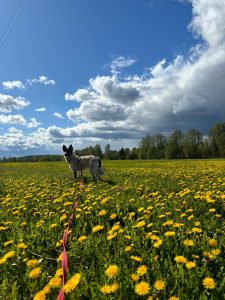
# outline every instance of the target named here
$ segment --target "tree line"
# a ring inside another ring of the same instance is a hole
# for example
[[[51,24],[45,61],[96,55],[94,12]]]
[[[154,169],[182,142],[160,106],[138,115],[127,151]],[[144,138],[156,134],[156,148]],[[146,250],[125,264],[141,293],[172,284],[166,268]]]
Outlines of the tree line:
[[[186,132],[183,132],[178,129],[174,130],[170,135],[165,135],[160,133],[151,135],[148,135],[141,139],[138,147],[130,148],[122,148],[119,150],[111,150],[110,144],[106,145],[103,152],[100,145],[92,146],[79,150],[75,150],[76,155],[80,156],[85,155],[91,155],[93,154],[103,159],[112,160],[141,159],[184,159],[217,158],[225,158],[225,122],[223,123],[217,123],[209,130],[207,138],[201,132],[196,129],[191,129]],[[59,161],[64,160],[63,155],[35,155],[33,156],[1,158],[1,162],[7,161],[10,162],[22,162],[31,161],[35,162],[46,161]]]

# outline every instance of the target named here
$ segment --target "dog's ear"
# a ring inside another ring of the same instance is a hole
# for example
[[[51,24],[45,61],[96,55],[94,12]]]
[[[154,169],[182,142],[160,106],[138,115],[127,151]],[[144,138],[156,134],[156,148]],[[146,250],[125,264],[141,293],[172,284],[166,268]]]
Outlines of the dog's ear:
[[[67,150],[67,148],[64,144],[62,148],[65,153]]]
[[[69,150],[72,152],[73,150],[73,146],[71,144],[68,149]]]

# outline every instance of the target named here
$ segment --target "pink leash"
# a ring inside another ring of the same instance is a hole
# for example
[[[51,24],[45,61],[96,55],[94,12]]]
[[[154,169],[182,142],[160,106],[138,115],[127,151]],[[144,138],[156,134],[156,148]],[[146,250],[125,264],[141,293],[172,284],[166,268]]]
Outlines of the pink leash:
[[[80,198],[80,194],[79,194],[74,202],[71,217],[70,215],[67,228],[64,232],[63,237],[63,248],[61,266],[62,264],[62,286],[57,299],[60,300],[64,300],[64,286],[66,279],[66,278],[68,271],[68,259],[67,254],[66,247],[68,236],[69,228],[72,224],[74,218],[74,214],[78,206],[78,201]],[[82,164],[80,160],[80,169],[81,173],[80,184],[80,192],[82,192],[83,184],[83,183]]]

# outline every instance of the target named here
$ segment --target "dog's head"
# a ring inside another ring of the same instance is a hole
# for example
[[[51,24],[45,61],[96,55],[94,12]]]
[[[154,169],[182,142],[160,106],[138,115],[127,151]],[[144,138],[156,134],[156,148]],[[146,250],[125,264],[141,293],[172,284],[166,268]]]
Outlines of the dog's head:
[[[69,159],[73,154],[73,146],[71,145],[67,148],[64,144],[63,147],[62,146],[65,158]]]

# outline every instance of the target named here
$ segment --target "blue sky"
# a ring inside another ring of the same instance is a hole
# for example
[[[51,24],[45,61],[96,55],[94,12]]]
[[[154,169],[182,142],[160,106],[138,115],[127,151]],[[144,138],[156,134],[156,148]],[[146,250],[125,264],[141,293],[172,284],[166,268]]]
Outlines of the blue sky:
[[[185,131],[194,127],[206,134],[215,122],[224,121],[225,96],[225,0],[107,0],[68,0],[64,1],[2,0],[0,6],[0,156],[54,153],[61,153],[62,144],[73,144],[74,148],[81,148],[99,143],[104,148],[108,142],[114,149],[137,146],[140,139],[147,134],[162,133],[168,134],[178,128]]]

